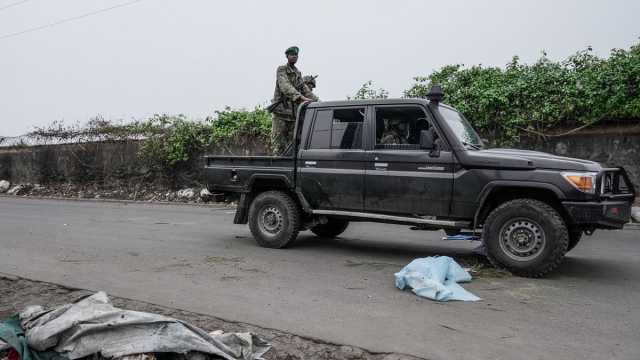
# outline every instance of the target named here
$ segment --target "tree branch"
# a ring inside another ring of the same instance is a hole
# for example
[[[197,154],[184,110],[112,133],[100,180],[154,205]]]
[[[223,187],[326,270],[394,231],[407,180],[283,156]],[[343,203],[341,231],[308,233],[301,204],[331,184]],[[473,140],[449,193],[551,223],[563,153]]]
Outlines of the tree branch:
[[[517,129],[530,133],[532,133],[541,137],[545,139],[550,138],[558,137],[562,137],[577,132],[590,126],[598,122],[599,121],[595,121],[581,126],[560,134],[546,134],[538,131],[526,129],[527,128],[518,127],[516,126]]]

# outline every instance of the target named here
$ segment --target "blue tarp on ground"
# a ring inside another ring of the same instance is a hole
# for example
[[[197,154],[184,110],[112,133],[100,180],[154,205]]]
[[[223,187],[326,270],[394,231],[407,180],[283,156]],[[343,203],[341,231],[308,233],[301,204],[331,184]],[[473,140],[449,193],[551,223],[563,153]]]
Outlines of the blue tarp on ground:
[[[451,258],[446,256],[434,256],[436,257],[419,258],[414,260],[406,266],[399,272],[395,274],[395,286],[402,290],[409,286],[416,295],[438,301],[460,300],[461,301],[477,301],[481,299],[464,289],[458,283],[471,281],[472,276]]]

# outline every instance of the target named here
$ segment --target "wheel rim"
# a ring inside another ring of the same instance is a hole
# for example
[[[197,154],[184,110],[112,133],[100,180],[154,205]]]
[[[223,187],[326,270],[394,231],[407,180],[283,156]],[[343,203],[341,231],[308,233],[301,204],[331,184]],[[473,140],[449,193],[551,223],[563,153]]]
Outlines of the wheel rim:
[[[267,234],[274,235],[278,233],[282,229],[283,225],[283,219],[282,212],[277,208],[273,206],[266,206],[261,209],[258,218],[258,223],[259,227],[262,232]]]
[[[541,226],[536,222],[526,218],[521,218],[512,220],[503,225],[500,231],[500,246],[503,252],[512,259],[519,261],[526,261],[534,259],[542,253],[546,243],[545,234]]]

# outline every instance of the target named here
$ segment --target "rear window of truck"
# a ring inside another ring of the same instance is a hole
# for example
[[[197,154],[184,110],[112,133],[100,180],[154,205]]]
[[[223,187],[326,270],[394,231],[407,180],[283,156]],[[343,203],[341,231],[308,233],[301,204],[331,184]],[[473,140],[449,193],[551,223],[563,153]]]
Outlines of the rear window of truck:
[[[309,145],[310,149],[362,149],[362,131],[364,122],[365,108],[349,108],[347,109],[328,109],[318,110],[315,117]]]

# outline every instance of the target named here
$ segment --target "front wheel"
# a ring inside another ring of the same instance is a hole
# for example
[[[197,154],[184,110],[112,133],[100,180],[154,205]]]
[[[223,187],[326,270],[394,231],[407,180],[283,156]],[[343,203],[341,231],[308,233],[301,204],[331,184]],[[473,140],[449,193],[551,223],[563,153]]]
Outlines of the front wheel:
[[[565,223],[558,212],[550,206],[542,201],[531,199],[515,199],[507,202],[494,209],[486,219],[483,230],[483,241],[486,246],[489,260],[497,267],[504,267],[515,274],[528,277],[541,277],[553,270],[560,264],[568,248],[569,233]]]
[[[298,206],[294,200],[286,193],[281,191],[268,191],[260,194],[252,201],[249,211],[248,218],[249,226],[252,233],[258,244],[263,247],[272,248],[281,248],[285,247],[293,240],[297,237],[300,229],[300,211]]]

